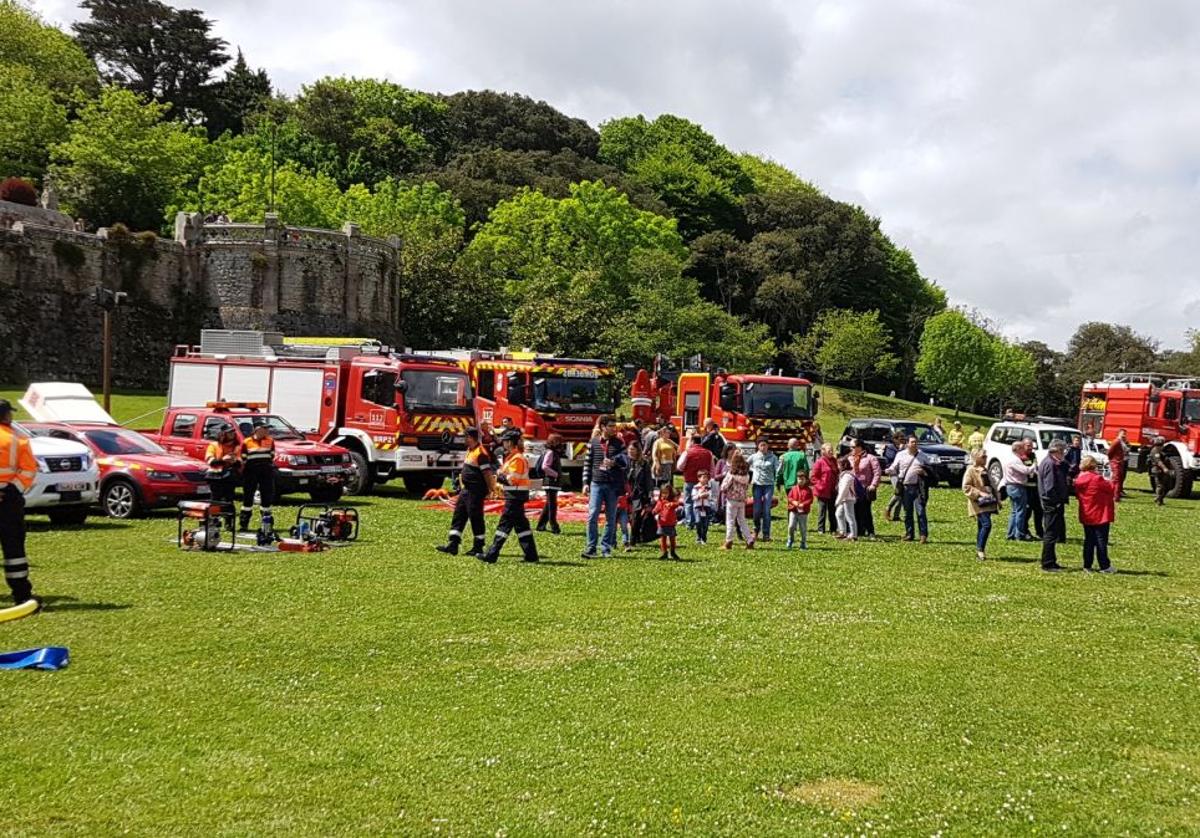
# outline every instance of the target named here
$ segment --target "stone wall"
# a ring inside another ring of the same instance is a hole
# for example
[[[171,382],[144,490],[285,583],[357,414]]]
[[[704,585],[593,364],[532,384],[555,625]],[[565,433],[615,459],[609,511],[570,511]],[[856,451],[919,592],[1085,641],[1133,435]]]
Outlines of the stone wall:
[[[179,214],[174,241],[146,233],[132,234],[118,227],[93,234],[73,232],[71,219],[49,210],[5,204],[0,210],[0,382],[19,386],[33,380],[77,380],[97,386],[101,373],[101,312],[90,297],[98,284],[128,294],[113,320],[114,387],[165,388],[169,355],[177,344],[198,342],[201,328],[264,329],[295,335],[359,336],[376,338],[400,346],[400,243],[361,236],[353,224],[339,231],[286,227],[269,215],[261,225],[231,224],[205,225],[198,216]]]

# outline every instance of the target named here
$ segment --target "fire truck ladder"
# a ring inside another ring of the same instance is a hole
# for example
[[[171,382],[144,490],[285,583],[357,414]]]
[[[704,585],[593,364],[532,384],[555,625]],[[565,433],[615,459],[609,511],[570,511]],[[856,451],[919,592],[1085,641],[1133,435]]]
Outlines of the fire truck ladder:
[[[1121,372],[1117,373],[1105,373],[1101,383],[1120,384],[1149,384],[1155,387],[1173,389],[1172,384],[1178,381],[1187,381],[1188,377],[1168,373],[1146,372]]]
[[[1164,386],[1164,389],[1171,390],[1187,390],[1200,389],[1200,378],[1175,378],[1168,380]]]

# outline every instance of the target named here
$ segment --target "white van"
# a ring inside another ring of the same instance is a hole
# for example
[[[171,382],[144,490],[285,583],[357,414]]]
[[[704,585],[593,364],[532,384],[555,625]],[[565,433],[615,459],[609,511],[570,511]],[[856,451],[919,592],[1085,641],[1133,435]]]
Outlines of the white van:
[[[1013,456],[1011,449],[1012,443],[1027,439],[1033,441],[1036,461],[1039,465],[1046,457],[1050,444],[1058,440],[1069,446],[1074,438],[1080,438],[1083,455],[1091,456],[1096,460],[1102,475],[1110,477],[1109,461],[1103,441],[1086,438],[1078,429],[1067,426],[1044,423],[1012,421],[993,424],[987,433],[984,446],[990,478],[993,485],[999,487],[1003,485],[1003,467]]]
[[[47,513],[53,524],[82,524],[86,519],[90,507],[98,502],[99,488],[99,470],[91,451],[80,442],[33,435],[15,421],[12,427],[20,434],[30,439],[31,450],[37,462],[38,470],[33,487],[25,495],[27,512]]]

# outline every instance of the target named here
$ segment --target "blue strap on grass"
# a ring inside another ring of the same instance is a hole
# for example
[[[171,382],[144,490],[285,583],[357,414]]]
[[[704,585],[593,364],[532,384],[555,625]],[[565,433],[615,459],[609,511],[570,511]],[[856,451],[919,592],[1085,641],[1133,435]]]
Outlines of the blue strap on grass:
[[[0,653],[0,669],[24,669],[57,670],[64,668],[69,664],[69,653],[66,647],[51,646],[5,653]]]

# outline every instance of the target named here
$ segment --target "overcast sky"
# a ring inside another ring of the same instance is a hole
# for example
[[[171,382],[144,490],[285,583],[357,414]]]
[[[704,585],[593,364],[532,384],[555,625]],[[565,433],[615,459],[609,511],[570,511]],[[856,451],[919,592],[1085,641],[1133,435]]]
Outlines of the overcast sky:
[[[877,216],[892,239],[913,252],[923,272],[946,289],[953,304],[977,308],[1014,339],[1037,338],[1061,349],[1079,322],[1096,319],[1128,324],[1174,348],[1183,346],[1185,329],[1200,327],[1200,270],[1195,253],[1200,223],[1200,3],[1193,0],[952,2],[933,0],[796,0],[792,2],[505,0],[257,0],[253,2],[192,2],[215,21],[215,31],[288,93],[325,74],[376,76],[432,92],[487,88],[529,94],[593,124],[623,115],[673,113],[697,121],[729,147],[774,158],[837,198],[858,203]],[[48,20],[65,25],[80,15],[71,0],[33,0]]]

